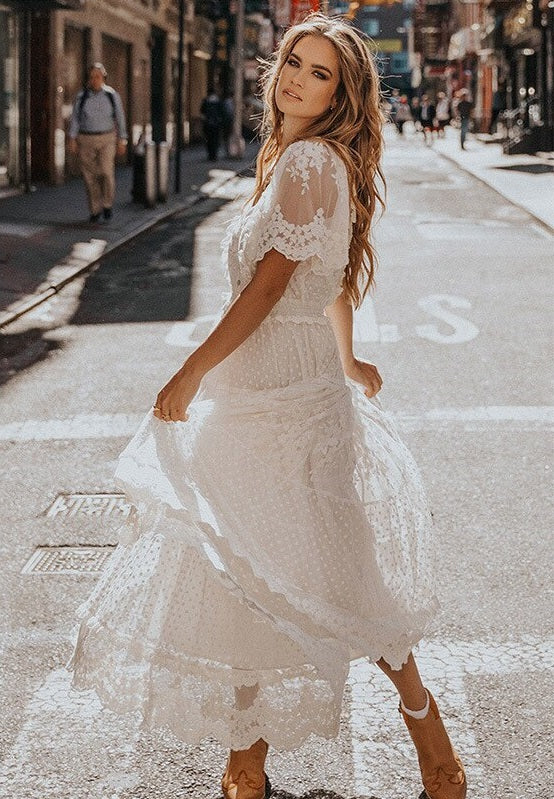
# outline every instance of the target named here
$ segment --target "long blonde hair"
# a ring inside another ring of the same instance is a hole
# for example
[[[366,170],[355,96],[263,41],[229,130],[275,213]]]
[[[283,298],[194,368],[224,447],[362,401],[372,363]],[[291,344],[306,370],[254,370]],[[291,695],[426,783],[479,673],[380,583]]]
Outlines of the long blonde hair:
[[[262,79],[265,107],[260,129],[265,140],[258,154],[254,202],[257,202],[271,175],[282,149],[283,131],[283,114],[277,107],[275,96],[280,72],[298,41],[307,35],[320,36],[329,40],[334,46],[339,60],[340,72],[335,105],[310,123],[299,135],[300,139],[320,138],[333,147],[345,163],[349,179],[350,199],[356,211],[349,252],[349,261],[343,279],[343,288],[350,302],[357,308],[374,281],[374,275],[377,259],[371,240],[371,222],[378,203],[384,208],[385,181],[380,167],[383,145],[382,129],[384,118],[381,108],[381,98],[379,78],[372,56],[361,34],[345,21],[316,13],[308,16],[303,22],[292,27],[285,33],[272,61],[268,62]],[[379,192],[378,181],[382,187],[383,194]]]

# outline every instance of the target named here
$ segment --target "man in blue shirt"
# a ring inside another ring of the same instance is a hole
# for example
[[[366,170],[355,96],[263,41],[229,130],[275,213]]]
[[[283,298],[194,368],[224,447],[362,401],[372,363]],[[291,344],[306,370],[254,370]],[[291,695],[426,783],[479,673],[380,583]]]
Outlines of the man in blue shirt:
[[[77,154],[87,191],[91,222],[98,222],[102,214],[106,220],[111,219],[115,190],[115,156],[125,154],[127,144],[127,136],[125,119],[120,95],[111,87],[105,84],[106,71],[102,63],[94,63],[89,71],[89,79],[86,88],[79,92],[74,103],[69,132],[69,148],[71,153]]]

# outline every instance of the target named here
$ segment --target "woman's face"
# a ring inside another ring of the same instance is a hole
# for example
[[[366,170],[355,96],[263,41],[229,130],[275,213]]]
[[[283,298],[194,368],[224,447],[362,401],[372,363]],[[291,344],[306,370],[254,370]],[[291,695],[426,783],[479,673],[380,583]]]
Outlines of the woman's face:
[[[335,48],[331,42],[323,37],[312,35],[306,35],[295,44],[286,62],[280,72],[276,88],[275,98],[278,109],[287,117],[301,121],[307,125],[328,110],[335,102],[335,96],[339,81],[339,63]]]

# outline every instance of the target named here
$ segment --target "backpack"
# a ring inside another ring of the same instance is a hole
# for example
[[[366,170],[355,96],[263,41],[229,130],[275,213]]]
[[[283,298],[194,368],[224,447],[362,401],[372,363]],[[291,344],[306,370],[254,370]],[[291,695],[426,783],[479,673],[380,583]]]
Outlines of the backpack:
[[[78,111],[78,120],[80,125],[82,119],[82,114],[84,105],[90,94],[91,90],[87,87],[85,87],[82,94],[79,102]],[[115,105],[115,99],[113,93],[114,92],[103,90],[108,97],[111,103],[113,116],[115,121],[116,114]]]

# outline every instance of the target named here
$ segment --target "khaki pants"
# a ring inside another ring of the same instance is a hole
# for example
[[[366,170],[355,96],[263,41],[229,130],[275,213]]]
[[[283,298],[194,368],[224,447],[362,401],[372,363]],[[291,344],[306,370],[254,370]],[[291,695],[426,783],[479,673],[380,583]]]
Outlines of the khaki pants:
[[[115,192],[115,171],[116,137],[115,131],[106,133],[86,135],[82,134],[78,136],[80,166],[87,191],[90,214],[100,214],[103,208],[112,208]]]

